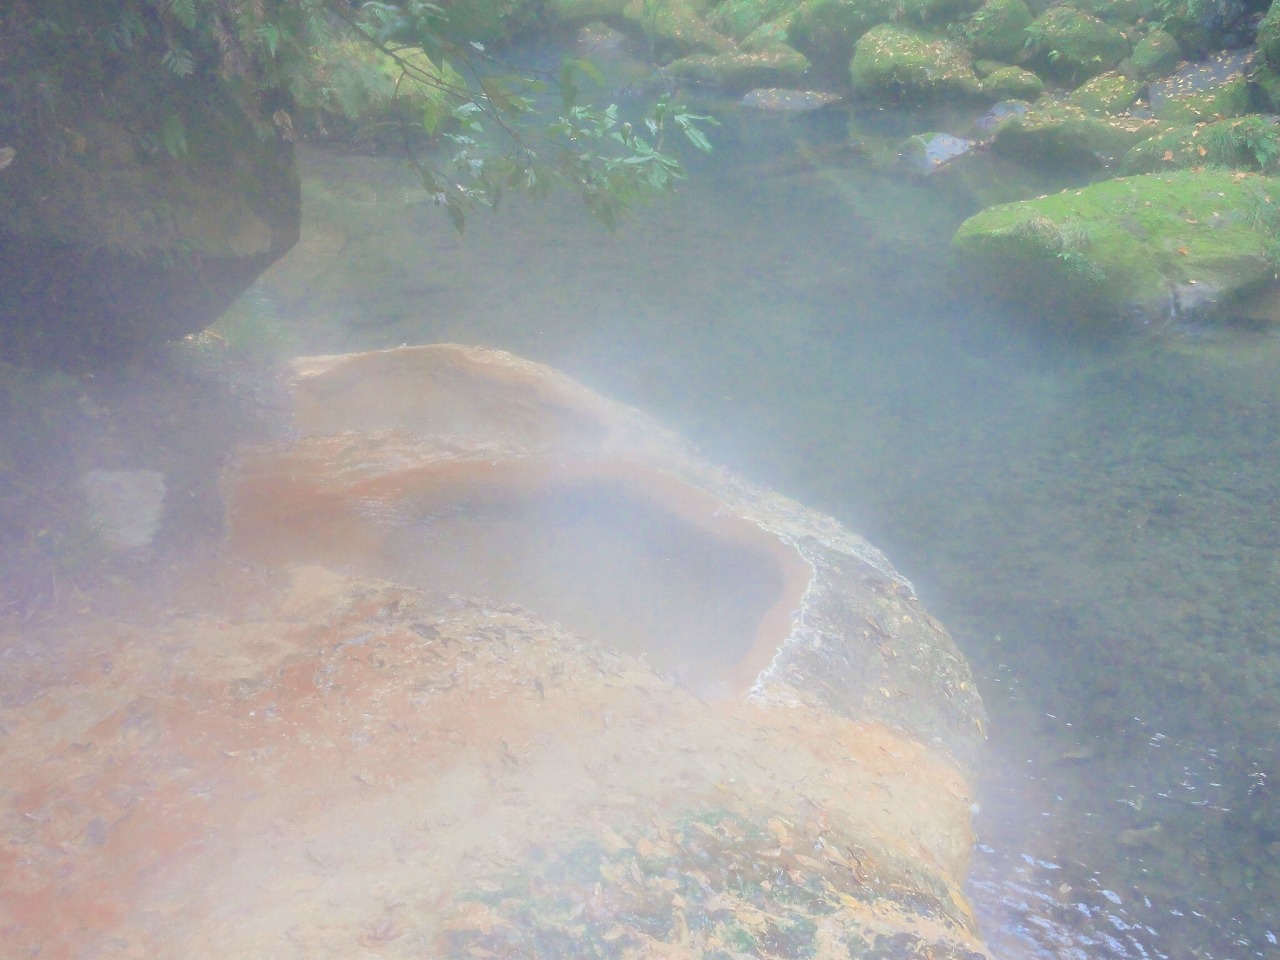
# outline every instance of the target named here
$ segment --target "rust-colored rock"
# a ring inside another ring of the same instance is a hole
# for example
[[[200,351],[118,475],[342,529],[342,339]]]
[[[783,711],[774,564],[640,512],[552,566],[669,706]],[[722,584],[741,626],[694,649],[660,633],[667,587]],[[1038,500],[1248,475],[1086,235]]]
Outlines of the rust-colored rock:
[[[536,365],[494,352],[435,346],[299,363],[298,442],[247,453],[227,483],[233,549],[265,565],[252,583],[231,568],[203,575],[190,609],[130,624],[83,619],[64,629],[91,638],[51,662],[8,671],[0,685],[0,759],[6,770],[0,814],[0,956],[246,958],[853,956],[981,957],[982,946],[960,889],[971,843],[965,763],[980,738],[981,706],[951,641],[877,552],[830,520],[706,465],[646,419]],[[570,599],[553,624],[534,604],[563,602],[576,577],[590,582],[589,596]],[[700,625],[673,645],[645,635],[692,621]],[[490,566],[504,570],[490,596],[472,588]],[[610,580],[632,576],[638,590],[611,592]],[[546,558],[547,576],[519,572]]]

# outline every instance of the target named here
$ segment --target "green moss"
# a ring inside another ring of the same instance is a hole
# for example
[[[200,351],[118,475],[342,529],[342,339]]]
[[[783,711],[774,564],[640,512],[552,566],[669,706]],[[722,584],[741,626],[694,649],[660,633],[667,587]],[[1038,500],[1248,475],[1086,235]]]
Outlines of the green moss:
[[[1243,74],[1235,74],[1219,84],[1203,89],[1195,89],[1162,97],[1154,109],[1157,117],[1172,123],[1186,124],[1222,118],[1229,118],[1242,116],[1250,112],[1251,96],[1249,81]]]
[[[623,16],[628,23],[640,28],[652,41],[659,42],[677,52],[695,51],[730,52],[733,43],[706,23],[704,16],[706,5],[702,0],[630,0],[623,6]]]
[[[1251,76],[1251,80],[1260,93],[1267,106],[1274,112],[1280,111],[1280,71],[1267,66],[1256,67]]]
[[[1025,114],[1006,118],[996,130],[994,148],[1003,154],[1025,160],[1047,160],[1073,164],[1095,165],[1121,156],[1137,143],[1167,129],[1164,123],[1129,116],[1092,113],[1075,104],[1059,101],[1038,104]]]
[[[645,35],[654,46],[672,50],[678,55],[694,52],[728,52],[734,47],[731,40],[708,25],[705,20],[709,5],[705,0],[544,0],[546,13],[555,19],[572,24],[584,24],[596,21],[607,22]]]
[[[809,62],[802,54],[788,46],[777,44],[752,52],[741,52],[712,55],[698,54],[673,61],[666,69],[674,77],[699,83],[711,84],[727,89],[740,91],[763,86],[795,86],[800,84],[809,67]]]
[[[980,93],[980,84],[972,69],[967,52],[954,43],[884,23],[867,32],[856,44],[850,72],[855,92],[867,98],[884,102],[904,101],[915,102],[947,98],[975,96]]]
[[[982,0],[804,0],[787,21],[790,40],[814,62],[826,66],[838,65],[843,70],[853,55],[855,43],[871,28],[891,21],[896,24],[920,26],[942,25],[975,9]]]
[[[720,32],[739,40],[743,39],[765,24],[791,13],[801,0],[725,0],[712,10],[707,19],[708,25]]]
[[[584,23],[600,20],[615,20],[621,17],[628,0],[545,0],[545,9],[555,19],[571,23]]]
[[[1280,3],[1273,2],[1267,13],[1259,24],[1257,31],[1258,60],[1261,64],[1280,72]]]
[[[1064,102],[1078,107],[1092,114],[1119,114],[1128,109],[1137,99],[1143,89],[1144,85],[1117,72],[1108,72],[1092,79],[1068,95]]]
[[[763,24],[754,30],[740,42],[740,49],[746,53],[766,52],[775,47],[782,46],[790,46],[786,18],[782,20]]]
[[[985,97],[996,101],[1013,99],[1026,100],[1033,100],[1043,94],[1045,88],[1042,80],[1035,74],[1014,66],[1006,66],[991,72],[982,80],[982,92]]]
[[[533,23],[537,10],[537,4],[528,0],[469,0],[465,3],[455,3],[447,5],[443,33],[458,42],[476,41],[488,43],[508,38]]]
[[[1034,19],[1024,0],[987,0],[962,27],[962,36],[976,57],[1008,61],[1023,50],[1026,37],[1025,32]]]
[[[1129,41],[1119,30],[1097,18],[1070,6],[1058,6],[1050,9],[1036,19],[1027,30],[1027,45],[1054,75],[1077,82],[1113,69],[1130,53]]]
[[[314,54],[319,68],[328,72],[332,78],[330,83],[299,100],[297,122],[308,135],[329,134],[351,139],[362,139],[383,128],[398,127],[403,123],[419,127],[425,105],[429,102],[443,105],[444,99],[436,87],[424,81],[425,77],[437,77],[446,82],[461,84],[462,80],[455,72],[439,70],[420,49],[409,47],[395,48],[395,58],[367,43],[347,40],[316,50]],[[397,57],[413,67],[414,76],[405,76]]]
[[[1280,195],[1280,181],[1228,172],[1179,173],[1120,178],[1042,198],[988,208],[962,224],[953,239],[953,249],[972,268],[1006,278],[1011,291],[1022,287],[1080,307],[1084,312],[1117,316],[1134,313],[1150,318],[1166,315],[1182,295],[1225,296],[1270,279],[1275,269],[1273,237],[1277,218],[1273,198]]]
[[[1137,144],[1124,157],[1120,169],[1125,173],[1141,173],[1192,167],[1220,168],[1272,174],[1280,172],[1280,126],[1265,117],[1253,115],[1195,127],[1180,127]]]
[[[1182,56],[1181,46],[1173,35],[1162,29],[1154,28],[1140,41],[1135,45],[1133,52],[1127,63],[1127,73],[1139,79],[1148,79],[1168,74],[1176,67]]]
[[[870,28],[891,18],[893,5],[887,0],[806,0],[795,12],[790,21],[789,34],[793,43],[817,63],[845,67],[853,54],[854,44]]]
[[[1155,0],[1075,0],[1074,5],[1082,11],[1105,21],[1120,24],[1133,24],[1154,14],[1157,5]]]

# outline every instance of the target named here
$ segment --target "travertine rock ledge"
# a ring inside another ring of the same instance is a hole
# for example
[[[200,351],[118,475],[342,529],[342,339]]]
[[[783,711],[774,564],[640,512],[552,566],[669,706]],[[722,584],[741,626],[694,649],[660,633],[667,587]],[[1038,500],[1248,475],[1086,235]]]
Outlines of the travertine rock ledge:
[[[451,346],[299,362],[297,443],[248,452],[227,482],[233,548],[262,562],[250,580],[233,565],[193,583],[190,610],[171,609],[145,623],[82,621],[65,627],[98,638],[83,654],[0,678],[3,857],[0,861],[0,955],[53,957],[316,958],[525,957],[983,957],[982,946],[960,889],[972,841],[963,762],[980,738],[981,709],[962,659],[880,554],[833,522],[712,468],[636,412],[607,402],[549,370],[503,354]],[[555,605],[584,577],[594,604],[571,597],[564,609],[605,636],[575,631],[505,599],[455,591],[493,562],[504,572],[491,583]],[[698,633],[643,647],[646,631],[684,626],[717,627],[713,652],[698,653]],[[629,569],[638,592],[610,592]],[[631,603],[621,622],[598,608]]]

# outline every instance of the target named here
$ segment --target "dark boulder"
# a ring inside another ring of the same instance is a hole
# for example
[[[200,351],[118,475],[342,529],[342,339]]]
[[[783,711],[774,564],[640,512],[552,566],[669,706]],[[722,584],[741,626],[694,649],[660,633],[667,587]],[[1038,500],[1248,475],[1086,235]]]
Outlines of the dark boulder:
[[[13,149],[12,160],[0,173],[0,355],[9,360],[91,365],[138,352],[148,346],[203,329],[298,239],[300,195],[286,101],[273,103],[261,95],[244,102],[209,69],[182,76],[162,64],[162,51],[139,47],[120,57],[71,44],[52,66],[17,15],[0,18],[0,51],[7,65],[0,89],[0,145]]]

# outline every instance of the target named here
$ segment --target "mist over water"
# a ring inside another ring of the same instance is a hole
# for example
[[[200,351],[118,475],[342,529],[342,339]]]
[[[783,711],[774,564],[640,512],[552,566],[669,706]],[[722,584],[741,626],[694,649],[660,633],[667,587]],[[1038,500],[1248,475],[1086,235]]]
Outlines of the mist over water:
[[[1141,332],[1097,341],[958,299],[948,277],[947,240],[975,204],[965,194],[879,172],[842,148],[846,118],[827,119],[734,121],[678,194],[642,211],[615,236],[595,227],[569,200],[474,217],[461,238],[392,160],[303,153],[306,226],[294,280],[264,282],[260,291],[307,354],[446,340],[500,347],[558,367],[609,396],[637,405],[698,443],[712,460],[838,517],[884,550],[954,635],[977,673],[992,718],[971,892],[994,950],[1005,957],[1277,957],[1280,891],[1280,517],[1280,337],[1245,333]]]

